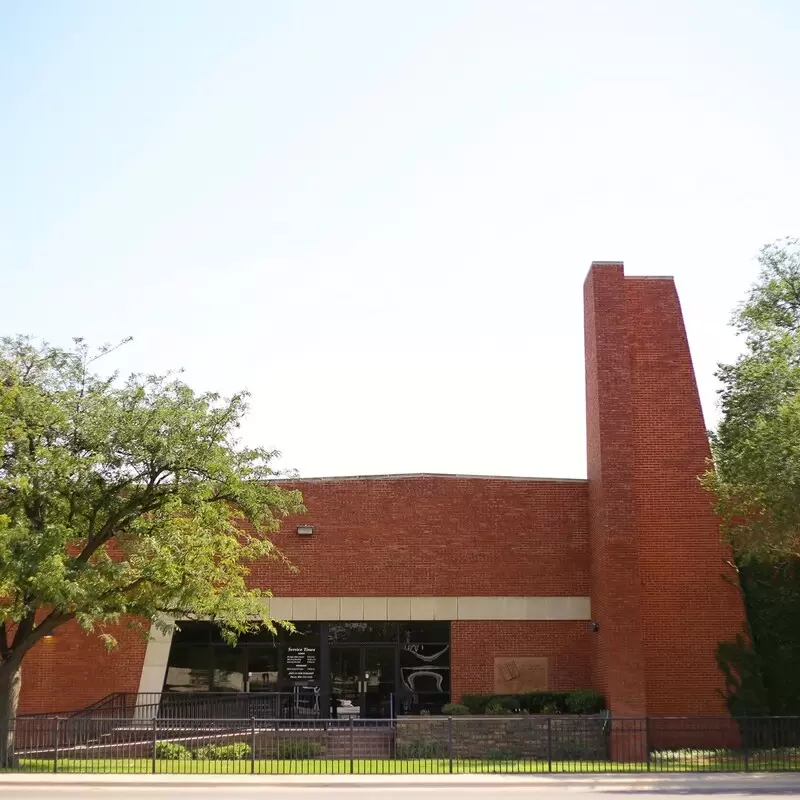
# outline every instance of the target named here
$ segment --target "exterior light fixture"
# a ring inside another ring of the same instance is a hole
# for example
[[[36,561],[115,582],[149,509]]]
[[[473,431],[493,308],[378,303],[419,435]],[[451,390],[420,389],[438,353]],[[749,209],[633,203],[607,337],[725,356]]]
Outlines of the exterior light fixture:
[[[43,637],[43,641],[49,642],[53,642],[54,638],[53,634],[47,634]]]
[[[308,536],[313,535],[314,531],[314,525],[299,525],[296,530],[298,535],[304,536]]]
[[[589,627],[590,631],[594,633],[598,633],[599,631],[599,623],[595,621],[591,621]]]

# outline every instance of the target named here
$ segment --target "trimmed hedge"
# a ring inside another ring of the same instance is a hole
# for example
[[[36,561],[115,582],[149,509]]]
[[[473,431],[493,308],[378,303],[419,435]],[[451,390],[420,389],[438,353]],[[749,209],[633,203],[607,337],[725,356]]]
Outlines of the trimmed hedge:
[[[472,712],[465,705],[450,703],[444,705],[442,708],[442,714],[448,716],[457,716],[468,715]]]
[[[244,742],[237,742],[233,743],[217,745],[213,744],[206,744],[196,748],[193,752],[193,759],[207,761],[230,760],[244,760],[250,758],[252,753],[250,745]]]
[[[186,760],[191,759],[192,755],[191,751],[182,744],[169,741],[157,741],[155,751],[156,758],[166,760]]]
[[[567,712],[571,714],[595,714],[605,710],[605,701],[603,696],[599,693],[592,690],[579,690],[568,693],[566,700],[566,704]]]
[[[596,714],[605,709],[605,701],[603,695],[590,690],[579,690],[570,692],[534,692],[516,695],[463,695],[462,703],[472,715],[525,713],[534,714]]]
[[[155,752],[156,758],[164,760],[187,760],[191,759],[207,761],[230,760],[242,760],[250,758],[252,751],[249,744],[242,742],[236,742],[228,744],[204,744],[192,750],[179,743],[168,741],[159,741],[156,745]]]
[[[277,758],[281,760],[302,759],[312,759],[324,756],[324,748],[320,743],[306,739],[298,738],[296,739],[287,739],[280,742],[277,749]]]

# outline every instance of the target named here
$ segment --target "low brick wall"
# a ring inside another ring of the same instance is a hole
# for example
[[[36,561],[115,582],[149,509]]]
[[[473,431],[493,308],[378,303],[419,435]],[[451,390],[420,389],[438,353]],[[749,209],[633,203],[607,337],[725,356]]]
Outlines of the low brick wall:
[[[508,759],[521,758],[533,760],[562,759],[607,759],[608,745],[604,719],[600,717],[574,716],[547,717],[536,715],[509,716],[439,717],[402,717],[397,720],[396,735],[396,751],[398,757],[447,758],[450,754],[450,741],[452,737],[452,757],[460,759]]]

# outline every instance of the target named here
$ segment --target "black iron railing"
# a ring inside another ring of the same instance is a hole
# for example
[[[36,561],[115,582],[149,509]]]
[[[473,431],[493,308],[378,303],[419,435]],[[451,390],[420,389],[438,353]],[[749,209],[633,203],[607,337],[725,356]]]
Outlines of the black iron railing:
[[[256,693],[231,692],[227,693],[194,692],[182,693],[113,693],[87,707],[69,712],[25,714],[20,718],[42,718],[46,717],[112,719],[149,719],[156,717],[163,719],[177,718],[181,719],[270,718],[301,719],[322,717],[319,692],[302,689],[294,692]]]
[[[104,716],[77,716],[62,718],[27,717],[13,721],[14,752],[6,755],[4,768],[30,772],[283,773],[535,773],[800,771],[800,718],[665,718],[627,719],[565,716],[403,717],[394,720],[291,718],[138,717],[134,714],[119,718]]]

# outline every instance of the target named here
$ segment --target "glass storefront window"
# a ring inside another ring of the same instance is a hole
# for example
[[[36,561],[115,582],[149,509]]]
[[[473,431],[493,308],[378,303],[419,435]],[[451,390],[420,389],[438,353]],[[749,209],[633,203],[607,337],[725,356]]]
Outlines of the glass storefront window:
[[[414,694],[450,692],[450,658],[449,645],[407,645],[400,648],[400,666],[401,680],[406,690]]]
[[[274,634],[265,628],[242,637],[235,647],[224,643],[214,623],[184,622],[173,638],[163,691],[187,694],[202,692],[231,693],[285,692],[279,707],[285,712],[284,700],[292,714],[319,712],[319,698],[329,697],[334,715],[358,714],[362,717],[385,717],[400,713],[439,712],[450,696],[450,625],[446,622],[360,622],[296,623],[296,634],[280,628]],[[313,700],[311,706],[300,697]]]
[[[163,690],[173,692],[207,692],[210,688],[211,652],[209,646],[196,646],[178,645],[171,648],[168,667]]]
[[[219,692],[239,692],[244,691],[245,686],[244,663],[243,650],[223,647],[213,647],[213,656],[212,691]]]
[[[301,645],[319,645],[320,639],[320,626],[318,623],[299,622],[294,623],[295,631],[289,632],[282,628],[278,628],[278,638],[281,643],[287,644],[292,646]]]
[[[185,621],[176,622],[172,642],[173,646],[188,644],[208,644],[211,640],[211,631],[213,626],[207,622]]]
[[[341,622],[337,623],[330,623],[328,627],[328,640],[332,643],[338,644],[353,643],[365,643],[396,642],[398,635],[398,624],[393,622]]]
[[[437,694],[426,694],[418,696],[415,703],[410,708],[411,713],[419,713],[424,710],[433,715],[442,714],[442,707],[450,702],[450,693],[439,693]]]
[[[412,643],[448,643],[450,639],[450,622],[439,622],[427,621],[425,622],[405,622],[399,623],[401,644]]]
[[[277,648],[257,647],[246,649],[248,677],[248,691],[257,692],[278,691],[279,670],[278,659],[278,652]]]
[[[243,634],[238,638],[238,646],[257,645],[276,645],[280,634],[280,630],[277,625],[274,633],[264,626],[259,630]]]

